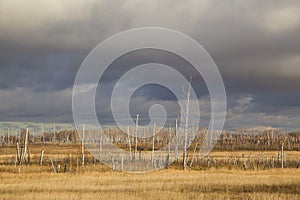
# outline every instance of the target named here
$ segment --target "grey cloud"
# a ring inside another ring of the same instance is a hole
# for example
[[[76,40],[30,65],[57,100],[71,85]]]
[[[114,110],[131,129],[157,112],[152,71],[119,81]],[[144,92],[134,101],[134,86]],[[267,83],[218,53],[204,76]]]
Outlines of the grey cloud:
[[[127,29],[144,26],[158,26],[170,28],[186,33],[203,45],[218,65],[224,79],[228,97],[229,113],[226,125],[230,127],[251,125],[286,126],[297,127],[300,103],[300,73],[299,69],[300,57],[300,3],[296,1],[235,1],[227,2],[206,0],[202,1],[98,1],[94,0],[84,1],[32,1],[0,1],[0,89],[1,93],[0,120],[19,120],[36,119],[41,115],[51,121],[55,117],[60,116],[61,120],[71,122],[71,96],[60,94],[71,89],[73,84],[76,73],[83,59],[93,47],[111,35]],[[120,71],[120,65],[116,64],[115,68],[104,80],[105,86],[103,95],[108,94],[112,87],[111,83],[117,76]],[[139,92],[150,101],[152,96],[156,99],[166,99],[170,100],[170,96],[162,96],[159,91],[149,88]],[[46,102],[47,106],[38,106],[34,100],[27,102],[11,100],[7,93],[13,93],[13,99],[21,99],[29,95],[33,96],[40,102]],[[142,61],[148,57],[138,53],[136,57],[132,56],[120,61],[122,65],[130,65],[138,62],[138,55]],[[201,99],[207,97],[208,92],[200,78],[194,85],[199,91]],[[160,59],[174,66],[179,62],[170,56],[161,57]],[[64,96],[64,100],[60,100],[60,95]],[[107,117],[104,111],[102,118]],[[209,115],[207,110],[203,115]],[[251,97],[252,101],[245,101]]]
[[[70,116],[71,110],[71,98],[72,90],[68,89],[56,91],[48,92],[34,92],[30,90],[22,88],[16,88],[14,89],[0,90],[1,101],[0,110],[0,118],[4,121],[24,121],[24,119],[34,122],[69,122],[72,120],[72,116]]]

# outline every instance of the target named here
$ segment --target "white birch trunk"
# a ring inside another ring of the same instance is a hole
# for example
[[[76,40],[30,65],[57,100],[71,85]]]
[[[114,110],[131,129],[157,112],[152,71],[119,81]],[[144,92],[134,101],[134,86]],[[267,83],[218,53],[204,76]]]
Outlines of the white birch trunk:
[[[43,162],[43,160],[44,150],[41,150],[40,158],[39,165],[41,166]]]
[[[85,155],[84,154],[84,143],[85,131],[84,126],[83,124],[82,131],[82,168],[84,168]]]
[[[138,140],[137,139],[138,135],[137,137],[138,131],[138,126],[139,114],[137,114],[136,118],[136,122],[135,137],[135,142],[134,157],[134,161],[136,158],[137,150]]]
[[[283,152],[284,154],[283,147],[283,143],[281,146],[281,167],[283,170],[284,165]]]
[[[153,128],[153,132],[152,145],[152,152],[151,157],[152,165],[154,161],[154,157],[155,145],[155,140],[156,130],[156,126],[154,122]]]
[[[175,155],[175,160],[177,163],[178,159],[178,150],[179,142],[178,131],[178,127],[177,118],[175,121],[175,132],[176,140]]]
[[[28,138],[29,130],[27,127],[26,132],[24,144],[23,161],[24,160],[25,162],[26,158],[27,150]]]
[[[184,170],[186,170],[187,166],[187,142],[188,136],[189,120],[189,105],[190,99],[191,83],[191,79],[190,77],[190,81],[188,89],[187,97],[186,108],[185,125],[185,129],[184,136],[185,134],[184,143],[184,153],[183,158]]]
[[[129,150],[129,159],[132,160],[131,146],[130,134],[130,130],[128,125],[127,128],[127,132],[128,140],[128,144],[129,148],[128,146]]]
[[[101,136],[100,134],[99,147],[99,161],[101,161],[102,154],[102,150],[103,146],[102,147],[103,143],[103,137],[102,132],[100,132]]]

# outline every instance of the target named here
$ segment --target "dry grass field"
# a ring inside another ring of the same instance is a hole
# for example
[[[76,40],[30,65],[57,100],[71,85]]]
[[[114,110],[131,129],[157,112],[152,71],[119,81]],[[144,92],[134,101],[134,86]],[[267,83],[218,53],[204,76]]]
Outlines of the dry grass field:
[[[0,173],[0,199],[20,199],[24,200],[45,199],[291,199],[300,199],[300,169],[277,169],[265,171],[247,171],[225,170],[185,171],[170,169],[166,169],[157,172],[137,174],[107,171],[103,172],[87,172],[75,174],[65,173],[56,174],[52,173],[36,173],[24,174]]]
[[[181,162],[173,164],[166,169],[148,173],[131,173],[114,171],[95,160],[86,149],[86,164],[83,170],[81,166],[81,153],[79,144],[37,144],[29,144],[31,160],[20,165],[20,173],[18,173],[18,165],[15,160],[16,148],[14,144],[1,146],[0,151],[0,199],[20,199],[24,200],[45,199],[163,199],[276,199],[300,199],[300,170],[299,165],[300,155],[298,150],[285,151],[288,165],[281,169],[276,160],[274,169],[268,163],[264,168],[261,159],[263,154],[266,163],[266,157],[277,156],[279,151],[221,151],[215,150],[210,153],[210,157],[218,160],[217,166],[207,166],[205,159],[196,161],[193,167],[183,172]],[[62,168],[60,173],[55,173],[49,160],[53,160],[55,168],[59,163]],[[243,170],[241,154],[247,155],[247,170]],[[259,160],[259,167],[250,167],[249,155],[253,156],[253,163]],[[41,148],[45,151],[43,164],[39,166],[39,159]],[[234,157],[239,160],[238,164],[233,165]],[[188,156],[190,161],[192,155],[192,150]],[[226,164],[227,157],[231,161]]]

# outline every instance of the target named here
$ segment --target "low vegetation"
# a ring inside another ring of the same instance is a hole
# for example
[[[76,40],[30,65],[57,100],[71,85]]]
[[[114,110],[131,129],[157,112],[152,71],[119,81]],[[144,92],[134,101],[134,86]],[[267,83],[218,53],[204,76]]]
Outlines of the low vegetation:
[[[84,147],[84,168],[82,164],[82,146],[77,134],[73,131],[53,134],[49,133],[34,137],[29,134],[28,139],[27,153],[20,164],[19,159],[23,154],[16,154],[24,151],[25,135],[23,130],[19,136],[2,137],[2,143],[0,149],[0,199],[93,199],[232,199],[300,199],[300,170],[299,135],[281,135],[270,133],[263,133],[254,137],[245,135],[228,135],[221,136],[212,152],[204,157],[198,157],[196,144],[201,142],[201,138],[196,138],[188,150],[187,161],[187,170],[183,171],[182,151],[180,152],[179,159],[165,169],[147,173],[134,173],[120,172],[104,165],[94,157]],[[128,149],[125,139],[112,132],[108,137],[121,148]],[[137,147],[145,152],[150,151],[152,147],[143,141],[139,141]],[[162,133],[159,140],[155,140],[154,149],[166,144]],[[280,148],[282,143],[286,143],[284,151]],[[17,149],[17,141],[21,146],[18,152]],[[41,164],[41,151],[43,151],[43,161]],[[93,137],[89,142],[93,143]]]
[[[166,169],[157,172],[137,174],[112,171],[94,172],[89,171],[77,174],[63,173],[59,174],[51,173],[38,173],[22,174],[0,173],[0,199],[21,199],[25,200],[42,199],[288,199],[300,199],[300,174],[298,169],[279,169],[264,171],[253,171],[219,170],[214,169],[195,171],[186,171],[170,169]]]

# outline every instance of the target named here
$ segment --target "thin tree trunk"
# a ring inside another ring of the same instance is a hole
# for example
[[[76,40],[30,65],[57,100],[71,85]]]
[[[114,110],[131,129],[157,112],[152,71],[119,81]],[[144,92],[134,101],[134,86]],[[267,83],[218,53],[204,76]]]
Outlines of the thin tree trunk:
[[[135,142],[134,157],[134,161],[136,158],[137,151],[138,139],[137,141],[138,133],[138,126],[139,114],[137,114],[136,118],[136,122],[135,137]]]
[[[130,133],[129,126],[127,126],[127,132],[128,140],[128,144],[129,148],[128,146],[129,150],[129,159],[132,160],[131,146]]]
[[[29,129],[27,128],[26,130],[26,134],[24,144],[24,145],[23,160],[26,161],[27,148],[28,140]]]
[[[171,126],[169,126],[168,132],[169,132],[168,147],[168,152],[166,161],[165,165],[168,166],[170,161],[170,155],[171,145],[170,147],[171,143],[170,145],[171,139]]]
[[[190,81],[188,89],[187,97],[186,108],[185,125],[185,131],[184,135],[185,133],[184,144],[184,153],[183,158],[184,170],[186,170],[187,166],[187,142],[188,136],[189,120],[189,107],[190,97],[191,85],[191,81],[192,81],[190,77]]]
[[[17,155],[17,160],[19,164],[21,162],[21,158],[20,151],[19,144],[17,141],[16,145],[16,149],[17,153],[16,151]]]
[[[156,127],[155,122],[153,126],[153,130],[152,145],[152,152],[151,157],[152,165],[154,161],[154,157],[155,145],[155,139],[156,131]]]
[[[103,143],[103,137],[102,132],[100,132],[101,136],[100,135],[99,148],[99,161],[101,161],[102,154],[102,150],[103,146],[102,147]]]
[[[246,164],[246,159],[244,154],[242,154],[243,160],[243,169],[246,170],[247,169]]]
[[[51,163],[53,171],[55,172],[53,173],[57,173],[57,172],[54,165],[52,158],[50,158]]]
[[[83,124],[82,131],[82,168],[84,168],[84,163],[85,165],[84,161],[85,162],[84,147],[84,140],[85,134],[84,136],[85,132],[84,134],[85,131],[84,126]]]
[[[281,146],[281,168],[283,169],[284,168],[284,164],[283,153],[284,153],[283,148],[283,143]]]
[[[175,161],[178,162],[178,150],[179,146],[178,148],[179,144],[178,129],[178,123],[176,118],[175,123],[175,132],[176,140],[175,155]]]
[[[44,150],[41,150],[40,156],[39,165],[42,166],[43,160]]]
[[[10,130],[8,128],[7,135],[7,145],[11,144],[10,143]]]

